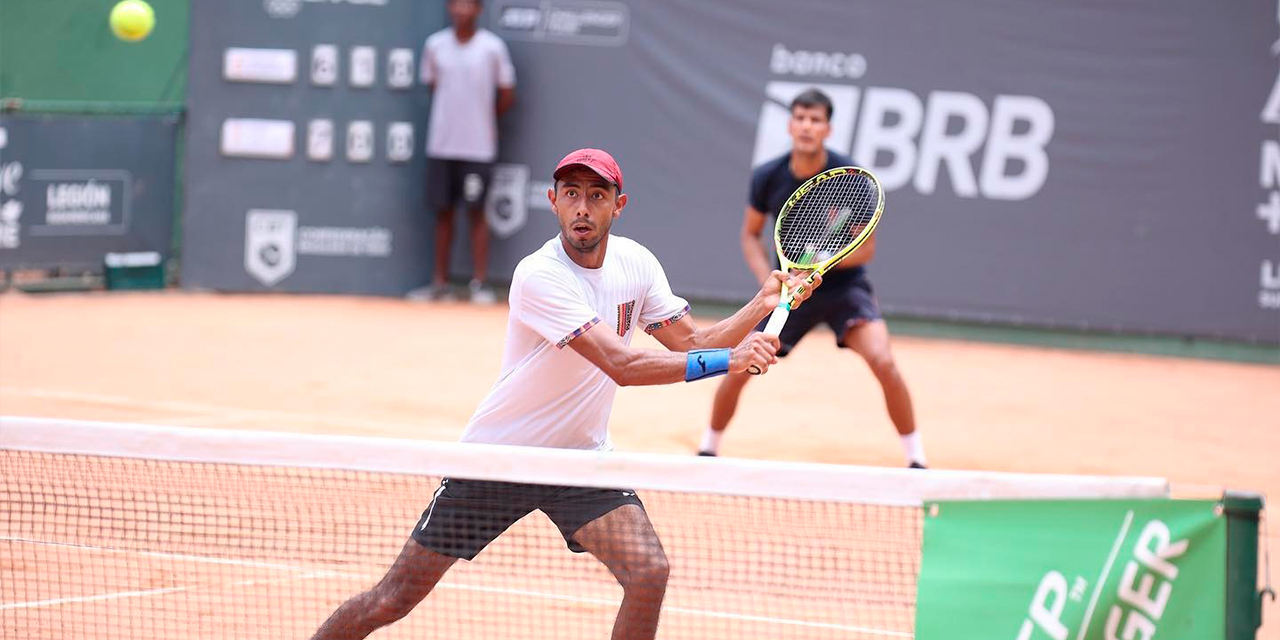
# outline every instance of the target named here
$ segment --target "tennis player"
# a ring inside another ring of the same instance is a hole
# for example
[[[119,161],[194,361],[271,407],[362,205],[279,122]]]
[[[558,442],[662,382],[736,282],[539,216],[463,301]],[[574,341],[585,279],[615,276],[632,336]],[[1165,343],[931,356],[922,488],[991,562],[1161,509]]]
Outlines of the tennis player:
[[[500,377],[474,413],[461,439],[465,442],[601,450],[612,449],[607,424],[617,386],[666,384],[746,371],[754,365],[765,371],[775,360],[778,338],[751,331],[779,302],[780,284],[789,277],[778,270],[766,275],[756,296],[733,316],[703,329],[690,320],[688,302],[672,293],[662,267],[652,253],[635,241],[609,233],[627,203],[620,167],[606,151],[582,148],[567,155],[556,167],[548,196],[561,233],[517,264],[509,296],[510,310]],[[639,498],[631,489],[546,486],[444,478],[392,567],[373,588],[352,598],[336,610],[313,637],[320,639],[359,638],[410,613],[459,558],[470,560],[514,522],[534,510],[541,510],[557,525],[570,551],[591,553],[611,571],[625,591],[612,634],[613,640],[654,638],[669,571],[667,558]],[[637,327],[652,335],[670,351],[635,348],[629,345]],[[789,283],[796,287],[808,273],[791,276]]]
[[[926,458],[914,418],[910,393],[892,355],[888,328],[881,315],[864,267],[874,257],[876,237],[872,235],[861,247],[827,273],[825,286],[800,310],[791,314],[780,335],[781,345],[777,355],[782,358],[821,321],[833,330],[838,345],[856,352],[867,362],[882,388],[890,418],[899,434],[908,467],[925,468]],[[753,274],[767,285],[775,279],[770,273],[772,260],[760,242],[760,235],[767,222],[805,180],[827,169],[854,164],[850,158],[823,147],[829,134],[833,104],[827,95],[814,88],[798,94],[790,106],[789,133],[794,143],[791,151],[758,167],[753,173],[740,237],[744,257]],[[699,447],[699,455],[717,455],[721,438],[735,412],[742,391],[751,376],[734,371],[723,380],[716,391],[709,426]]]

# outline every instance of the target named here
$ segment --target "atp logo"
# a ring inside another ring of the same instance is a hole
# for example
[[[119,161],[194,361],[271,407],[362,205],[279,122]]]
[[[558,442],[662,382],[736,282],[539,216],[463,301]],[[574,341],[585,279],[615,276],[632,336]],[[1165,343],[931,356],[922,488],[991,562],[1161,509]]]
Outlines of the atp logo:
[[[752,162],[754,167],[789,150],[791,142],[787,130],[791,100],[805,89],[818,88],[832,98],[833,110],[827,147],[852,157],[855,163],[876,173],[886,191],[909,187],[928,196],[939,189],[939,177],[945,175],[952,191],[959,197],[1023,201],[1036,195],[1048,179],[1050,164],[1048,149],[1055,128],[1054,111],[1045,101],[1035,96],[996,95],[989,105],[974,94],[954,91],[933,91],[923,98],[903,88],[771,80],[765,84],[765,98],[758,122]],[[778,67],[792,75],[802,75],[791,66]]]

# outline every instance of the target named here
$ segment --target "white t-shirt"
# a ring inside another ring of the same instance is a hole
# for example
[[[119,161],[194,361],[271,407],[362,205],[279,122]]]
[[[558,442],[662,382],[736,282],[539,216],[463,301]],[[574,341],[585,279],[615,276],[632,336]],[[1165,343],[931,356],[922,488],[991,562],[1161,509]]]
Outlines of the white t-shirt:
[[[566,345],[585,331],[615,331],[623,342],[629,344],[637,326],[650,333],[682,318],[689,310],[688,302],[672,293],[664,271],[655,256],[639,243],[624,237],[610,236],[604,263],[599,269],[586,269],[571,261],[557,236],[517,264],[509,296],[510,310],[500,377],[469,421],[461,441],[470,442],[596,450],[612,449],[607,427],[617,384],[600,369]]]
[[[515,71],[506,45],[498,36],[480,27],[466,43],[459,43],[452,27],[434,33],[426,40],[421,59],[421,81],[434,85],[428,134],[427,153],[429,157],[486,162],[492,162],[497,156],[496,92],[498,87],[510,88],[515,86]]]

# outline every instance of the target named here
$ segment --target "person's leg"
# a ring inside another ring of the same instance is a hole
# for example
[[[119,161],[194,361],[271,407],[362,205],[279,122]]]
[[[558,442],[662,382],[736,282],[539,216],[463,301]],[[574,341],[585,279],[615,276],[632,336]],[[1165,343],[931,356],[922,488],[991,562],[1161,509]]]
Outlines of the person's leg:
[[[454,211],[451,206],[437,210],[435,228],[435,254],[434,258],[433,285],[439,288],[447,286],[453,230]]]
[[[483,208],[468,209],[470,228],[470,239],[473,264],[473,274],[468,286],[470,301],[477,304],[487,305],[497,302],[496,293],[486,285],[489,241],[489,231]]]
[[[585,524],[573,534],[573,539],[584,549],[602,562],[612,573],[624,590],[624,595],[613,629],[612,640],[650,640],[655,637],[670,570],[665,552],[643,508],[637,504],[624,504]]]
[[[838,303],[832,305],[826,321],[834,332],[839,346],[851,349],[863,357],[880,384],[889,416],[899,435],[908,466],[924,468],[926,461],[920,436],[916,429],[912,400],[904,379],[898,369],[890,347],[889,333],[878,306],[872,286],[862,270],[837,270],[828,274],[820,291],[826,289],[837,296]]]
[[[721,437],[735,414],[742,390],[753,376],[744,372],[725,376],[718,386],[714,397],[709,426],[699,446],[698,456],[718,456]],[[783,359],[813,327],[824,318],[828,303],[819,293],[823,289],[819,289],[808,301],[792,312],[779,335],[780,348],[776,355]],[[763,331],[768,321],[767,316],[756,326],[755,331]]]
[[[482,284],[487,282],[488,251],[490,234],[483,207],[469,209],[468,213],[470,221],[470,238],[473,262],[473,272],[472,279]]]
[[[915,463],[922,465],[926,462],[916,429],[912,400],[907,386],[897,366],[890,347],[890,338],[886,323],[880,318],[851,326],[845,333],[843,344],[863,357],[881,386],[889,416],[899,434],[902,438],[908,464]]]
[[[377,629],[392,623],[408,614],[432,589],[457,559],[431,551],[411,538],[406,542],[399,556],[383,578],[372,588],[349,599],[330,616],[313,636],[313,640],[356,640],[364,638]]]
[[[463,164],[464,178],[462,193],[469,221],[469,236],[473,267],[472,277],[469,285],[472,301],[486,304],[494,302],[495,298],[493,291],[487,287],[488,258],[490,238],[490,232],[487,222],[485,207],[492,171],[492,163],[467,162]]]
[[[461,177],[458,173],[458,161],[440,158],[427,158],[425,201],[429,213],[434,216],[434,249],[431,293],[433,297],[438,297],[447,290],[454,223],[454,204],[457,200],[461,187]]]
[[[699,448],[699,455],[710,456],[718,455],[720,438],[735,414],[741,393],[752,376],[745,372],[727,374],[716,389],[711,414],[709,429],[705,434]]]
[[[426,510],[422,514],[400,555],[381,581],[371,589],[352,598],[336,610],[317,632],[313,639],[359,639],[407,615],[434,587],[447,570],[460,558],[470,560],[513,523],[531,511],[544,489],[509,483],[446,479],[442,480]]]

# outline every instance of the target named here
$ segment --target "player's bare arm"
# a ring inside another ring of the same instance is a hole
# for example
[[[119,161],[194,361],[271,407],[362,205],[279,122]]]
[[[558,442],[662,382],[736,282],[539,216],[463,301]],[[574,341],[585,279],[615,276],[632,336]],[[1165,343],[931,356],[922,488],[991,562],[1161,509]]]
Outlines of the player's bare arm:
[[[496,105],[496,114],[500,117],[509,110],[515,104],[515,91],[514,87],[499,87],[497,90]]]
[[[767,371],[769,365],[775,363],[779,342],[776,336],[767,336],[757,333],[748,336],[728,352],[727,363],[716,362],[723,356],[713,350],[686,353],[633,347],[624,343],[617,335],[609,331],[588,331],[570,341],[568,346],[603,371],[620,386],[632,386],[669,384],[722,373],[737,373],[755,366]]]
[[[875,256],[876,234],[873,232],[856,250],[838,264],[837,269],[850,268],[858,266],[863,266],[871,262]]]
[[[778,304],[781,294],[781,285],[785,282],[789,289],[797,289],[811,273],[805,272],[789,275],[777,270],[770,272],[761,288],[750,302],[733,315],[709,327],[700,328],[686,315],[679,320],[653,332],[653,337],[671,351],[684,352],[700,349],[732,347],[742,342],[759,321],[771,313]],[[806,286],[793,307],[806,299],[821,282],[821,275],[815,275],[813,285]]]
[[[748,204],[745,208],[740,237],[744,258],[748,266],[758,281],[763,283],[767,280],[772,269],[769,255],[761,242],[761,235],[768,220],[767,215]]]

